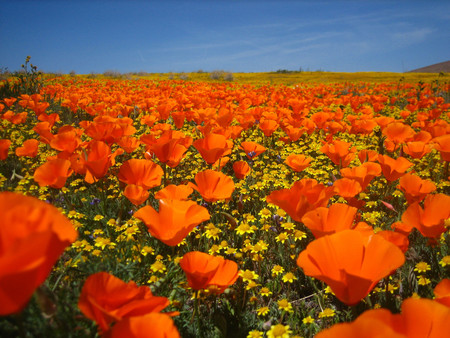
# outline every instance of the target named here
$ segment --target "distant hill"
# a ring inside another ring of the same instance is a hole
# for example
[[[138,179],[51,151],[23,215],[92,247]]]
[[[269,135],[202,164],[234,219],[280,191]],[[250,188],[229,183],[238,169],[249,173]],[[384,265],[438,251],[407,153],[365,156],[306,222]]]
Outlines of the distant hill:
[[[407,72],[410,73],[450,73],[450,61],[446,61],[444,62],[438,63],[424,67],[409,71]]]

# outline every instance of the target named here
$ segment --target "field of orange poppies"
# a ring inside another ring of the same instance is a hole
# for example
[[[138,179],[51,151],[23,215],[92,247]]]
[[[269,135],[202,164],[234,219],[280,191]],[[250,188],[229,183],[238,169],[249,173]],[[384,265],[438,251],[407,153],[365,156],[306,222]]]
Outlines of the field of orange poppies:
[[[450,109],[448,83],[354,82],[321,84],[267,85],[172,80],[61,78],[44,79],[33,93],[22,83],[2,82],[0,88],[21,86],[14,96],[2,96],[0,104],[0,336],[91,337],[313,337],[442,337],[450,332]]]

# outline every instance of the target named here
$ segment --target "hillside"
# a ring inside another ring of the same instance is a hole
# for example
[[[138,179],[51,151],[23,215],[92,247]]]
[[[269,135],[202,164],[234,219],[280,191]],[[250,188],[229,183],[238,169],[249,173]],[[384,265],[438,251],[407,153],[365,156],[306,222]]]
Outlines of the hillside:
[[[449,73],[450,71],[450,61],[446,61],[444,62],[438,63],[424,67],[409,71],[407,72],[410,73]]]

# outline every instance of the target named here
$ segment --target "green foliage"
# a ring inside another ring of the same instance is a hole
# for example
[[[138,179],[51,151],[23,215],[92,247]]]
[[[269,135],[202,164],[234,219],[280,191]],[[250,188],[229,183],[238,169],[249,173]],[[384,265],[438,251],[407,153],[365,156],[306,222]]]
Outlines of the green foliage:
[[[37,66],[30,63],[30,56],[27,56],[25,63],[21,65],[21,71],[17,71],[12,74],[9,78],[5,80],[0,83],[0,100],[6,98],[18,97],[24,94],[30,95],[38,93],[43,86],[43,75],[41,71],[38,71]]]

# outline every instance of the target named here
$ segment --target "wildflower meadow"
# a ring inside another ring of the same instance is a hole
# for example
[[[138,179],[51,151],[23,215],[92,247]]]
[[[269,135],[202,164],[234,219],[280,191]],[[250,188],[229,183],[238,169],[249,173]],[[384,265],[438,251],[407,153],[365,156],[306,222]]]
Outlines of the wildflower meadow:
[[[291,84],[241,83],[234,81],[209,81],[94,78],[87,76],[51,76],[39,73],[27,60],[23,71],[0,82],[0,336],[5,337],[320,337],[445,337],[450,331],[450,84],[444,77],[432,82],[387,81],[383,82],[346,81],[327,83],[312,82]]]

